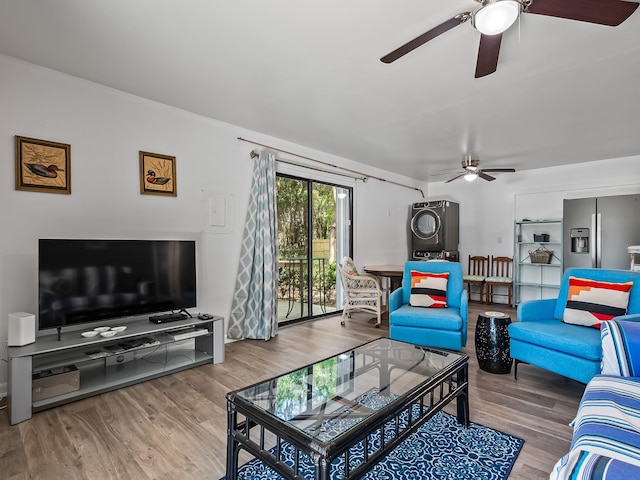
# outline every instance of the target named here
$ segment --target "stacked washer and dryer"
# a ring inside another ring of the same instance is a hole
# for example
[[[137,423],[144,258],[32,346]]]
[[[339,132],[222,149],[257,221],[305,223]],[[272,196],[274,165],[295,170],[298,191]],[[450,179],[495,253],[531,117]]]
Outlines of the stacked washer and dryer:
[[[411,242],[409,260],[425,260],[440,259],[454,261],[459,261],[459,203],[443,200],[420,202],[412,204],[409,226]]]

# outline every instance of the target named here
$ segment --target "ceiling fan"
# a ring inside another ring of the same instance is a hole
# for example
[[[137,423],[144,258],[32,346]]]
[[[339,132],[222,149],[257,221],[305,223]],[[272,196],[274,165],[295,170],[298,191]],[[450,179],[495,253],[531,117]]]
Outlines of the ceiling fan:
[[[485,169],[481,170],[479,167],[480,160],[476,159],[472,159],[470,156],[461,161],[464,172],[446,181],[445,183],[451,182],[461,177],[468,181],[474,181],[478,177],[488,181],[492,181],[496,178],[486,173],[488,172],[494,173],[499,172],[509,172],[513,173],[517,171],[512,168],[503,168]]]
[[[383,63],[391,63],[436,37],[457,26],[471,19],[472,24],[481,34],[475,74],[476,79],[496,72],[502,35],[517,19],[521,13],[530,13],[617,27],[637,9],[639,4],[621,0],[476,0],[482,6],[473,12],[463,12],[408,42],[380,59]]]

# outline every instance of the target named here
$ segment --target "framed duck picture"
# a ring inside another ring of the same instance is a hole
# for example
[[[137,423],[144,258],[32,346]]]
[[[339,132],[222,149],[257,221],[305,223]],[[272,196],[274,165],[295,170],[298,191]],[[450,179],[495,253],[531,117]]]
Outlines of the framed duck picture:
[[[21,190],[65,194],[71,194],[71,164],[70,145],[62,143],[19,136],[15,136],[16,164],[16,172],[15,184],[16,190]]]
[[[140,171],[140,193],[154,195],[177,196],[176,179],[176,157],[140,151],[139,153]]]

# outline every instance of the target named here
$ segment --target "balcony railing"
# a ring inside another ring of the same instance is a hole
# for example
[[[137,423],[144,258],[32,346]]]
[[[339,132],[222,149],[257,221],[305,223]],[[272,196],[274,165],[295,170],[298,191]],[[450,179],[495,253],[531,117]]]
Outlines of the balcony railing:
[[[336,287],[335,268],[330,268],[329,259],[322,257],[313,257],[312,262],[311,300],[309,300],[308,273],[308,259],[304,257],[281,258],[279,264],[278,313],[280,321],[299,318],[331,312],[336,310]],[[309,312],[309,304],[311,304],[311,312]]]

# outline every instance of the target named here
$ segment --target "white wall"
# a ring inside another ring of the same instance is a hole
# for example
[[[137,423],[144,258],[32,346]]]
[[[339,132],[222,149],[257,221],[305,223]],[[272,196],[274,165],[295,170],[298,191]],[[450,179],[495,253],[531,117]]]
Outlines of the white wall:
[[[196,238],[199,245],[199,310],[228,316],[234,284],[251,178],[250,144],[237,140],[238,136],[390,180],[426,189],[424,184],[238,127],[153,102],[0,55],[0,131],[4,132],[0,139],[0,200],[3,207],[0,211],[0,353],[6,359],[7,314],[18,311],[37,312],[36,254],[38,237],[139,238]],[[428,186],[428,200],[447,199],[461,203],[461,252],[463,263],[469,253],[512,254],[513,219],[523,217],[537,218],[560,217],[563,197],[640,192],[640,156],[510,174],[500,174],[496,181],[433,183]],[[410,204],[423,199],[419,192],[372,179],[365,183],[329,174],[313,173],[310,177],[355,187],[354,256],[358,265],[400,263],[408,259],[407,226]],[[65,195],[15,191],[14,134],[71,144],[72,170],[72,195]],[[139,195],[139,150],[177,156],[177,198]],[[225,197],[230,205],[229,220],[224,228],[208,226],[209,197]],[[6,363],[0,365],[0,394],[6,379]],[[308,171],[278,165],[280,170],[307,175]]]
[[[550,168],[530,170],[514,173],[497,173],[495,182],[487,182],[479,179],[471,183],[460,180],[450,183],[438,182],[429,184],[429,200],[443,198],[460,202],[460,245],[461,257],[466,268],[466,259],[469,254],[513,255],[513,222],[517,219],[549,219],[562,217],[563,199],[634,193],[640,192],[640,156],[624,158],[605,160]]]
[[[531,219],[562,219],[563,199],[636,193],[640,192],[640,156],[630,157],[512,173],[497,173],[495,181],[487,182],[479,179],[471,183],[460,180],[449,183],[429,183],[429,199],[434,200],[445,198],[460,202],[460,245],[461,261],[466,272],[468,255],[480,254],[513,256],[513,246],[514,220]]]
[[[0,55],[0,102],[2,106],[0,148],[1,209],[0,214],[0,352],[6,359],[7,315],[15,311],[37,312],[37,239],[44,237],[91,238],[194,238],[199,242],[198,309],[227,317],[230,309],[253,165],[248,153],[255,147],[236,138],[242,137],[345,167],[369,172],[368,167],[241,128],[153,102]],[[373,180],[363,183],[328,174],[315,174],[334,183],[352,183],[355,189],[355,256],[360,264],[400,262],[407,256],[406,223],[407,205],[420,198],[416,191]],[[72,195],[15,191],[14,142],[15,134],[71,144]],[[177,198],[139,195],[139,150],[177,156]],[[225,198],[229,207],[228,223],[223,227],[209,227],[209,200],[212,196]],[[380,171],[371,171],[375,175],[422,188],[419,182]],[[0,393],[6,378],[6,363],[0,369]]]

